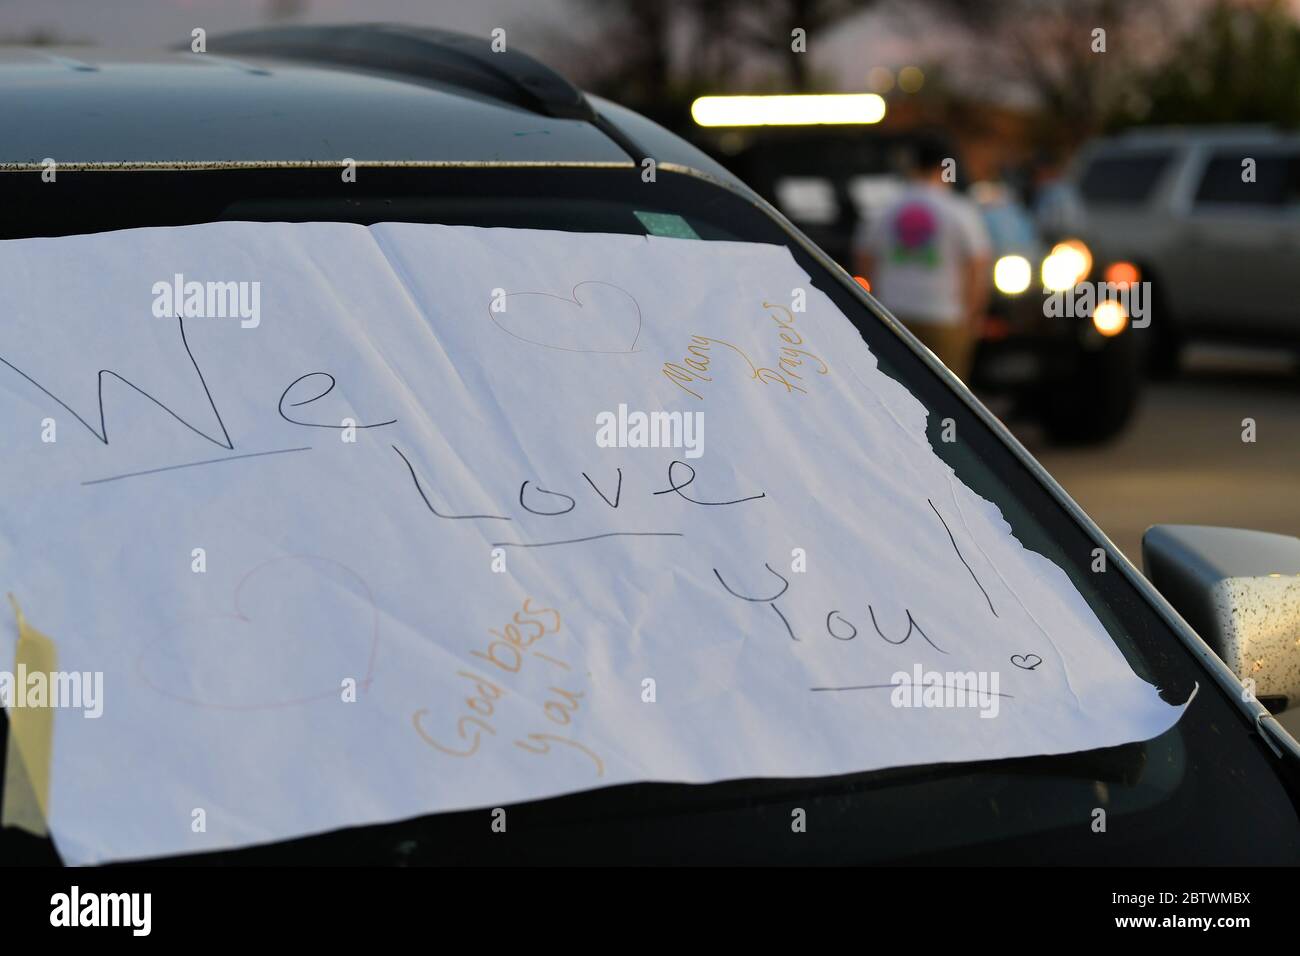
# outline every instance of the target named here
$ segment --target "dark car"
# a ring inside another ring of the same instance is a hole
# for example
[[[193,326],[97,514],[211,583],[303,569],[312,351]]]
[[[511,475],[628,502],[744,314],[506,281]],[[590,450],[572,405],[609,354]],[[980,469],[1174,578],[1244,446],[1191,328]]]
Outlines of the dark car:
[[[1128,321],[1111,327],[1098,325],[1085,313],[1054,314],[1046,301],[1053,290],[1044,288],[1043,262],[1057,250],[1046,247],[1036,225],[1011,188],[999,183],[965,183],[959,176],[957,185],[979,204],[991,236],[994,255],[990,305],[976,348],[970,384],[992,396],[1007,396],[1013,403],[1012,416],[1040,421],[1051,439],[1065,443],[1104,441],[1120,433],[1133,416],[1142,395],[1139,345]],[[765,129],[752,134],[726,158],[732,170],[789,217],[837,262],[850,267],[854,232],[878,209],[900,177],[914,140],[925,133],[863,131],[841,132],[832,128],[794,127]],[[719,151],[728,143],[713,133],[708,145]]]
[[[914,766],[821,778],[741,779],[697,785],[641,781],[510,806],[510,840],[497,839],[477,808],[184,857],[189,862],[818,862],[1295,863],[1300,860],[1300,746],[1003,426],[828,255],[755,192],[697,149],[626,109],[584,94],[527,56],[491,52],[487,40],[390,26],[270,29],[208,40],[208,51],[131,55],[88,50],[25,50],[0,52],[0,175],[0,239],[11,240],[217,222],[438,223],[646,237],[667,223],[698,240],[700,258],[729,243],[764,243],[783,248],[856,328],[882,370],[925,407],[925,438],[959,480],[997,506],[1019,543],[1058,566],[1134,672],[1174,704],[1193,701],[1174,726],[1150,740],[1072,753]],[[1185,553],[1161,548],[1163,572],[1193,604],[1206,593],[1179,570],[1204,567],[1192,539],[1180,539]],[[50,841],[5,829],[0,850],[5,860],[56,861]],[[0,369],[0,402],[30,387],[8,369]],[[818,821],[806,834],[791,834],[791,811],[797,806]],[[1104,839],[1089,826],[1098,805],[1111,815]],[[21,554],[40,543],[21,537],[4,544]],[[356,181],[344,181],[345,160],[355,161]],[[656,171],[652,187],[644,176],[650,158]],[[1282,711],[1286,698],[1265,701]]]

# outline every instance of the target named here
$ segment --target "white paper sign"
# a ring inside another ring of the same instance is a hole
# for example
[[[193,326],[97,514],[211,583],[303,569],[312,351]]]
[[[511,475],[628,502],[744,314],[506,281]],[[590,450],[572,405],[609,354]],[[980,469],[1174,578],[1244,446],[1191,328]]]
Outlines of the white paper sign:
[[[1015,541],[996,507],[966,489],[927,444],[923,406],[882,372],[857,332],[780,246],[413,224],[224,224],[1,242],[0,415],[7,454],[0,531],[0,581],[58,647],[62,669],[103,674],[102,716],[61,708],[56,714],[49,822],[59,851],[72,863],[206,851],[446,810],[490,806],[631,781],[827,775],[887,767],[1077,751],[1152,738],[1181,714],[1134,674],[1063,571]],[[895,687],[897,673],[941,675],[935,698]],[[954,683],[969,673],[981,682],[963,708]],[[2,627],[4,660],[13,661],[13,620]]]

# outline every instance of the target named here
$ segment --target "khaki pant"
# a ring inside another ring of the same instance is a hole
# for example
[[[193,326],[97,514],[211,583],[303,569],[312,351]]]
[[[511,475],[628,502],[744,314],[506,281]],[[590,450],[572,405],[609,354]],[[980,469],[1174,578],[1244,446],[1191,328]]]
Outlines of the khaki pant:
[[[969,378],[975,343],[973,331],[967,323],[951,325],[907,321],[903,318],[904,325],[956,375],[964,381]]]

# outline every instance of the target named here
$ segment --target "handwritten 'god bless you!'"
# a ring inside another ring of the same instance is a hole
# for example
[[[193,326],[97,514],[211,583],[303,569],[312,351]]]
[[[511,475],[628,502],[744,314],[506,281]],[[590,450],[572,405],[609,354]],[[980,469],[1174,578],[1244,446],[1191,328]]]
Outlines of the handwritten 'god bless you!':
[[[535,658],[562,672],[556,679],[556,683],[568,683],[569,687],[550,685],[540,711],[555,729],[530,732],[526,728],[513,743],[516,748],[538,755],[550,755],[554,743],[589,758],[597,778],[604,775],[604,761],[596,752],[568,735],[572,718],[582,707],[585,691],[573,690],[571,684],[579,681],[568,662],[542,651],[537,645],[545,646],[544,637],[560,634],[561,614],[554,608],[533,606],[529,597],[502,630],[488,629],[495,639],[487,643],[484,650],[471,650],[470,654],[484,662],[483,668],[494,675],[496,682],[475,671],[459,669],[455,674],[469,683],[473,689],[464,700],[465,710],[454,724],[459,743],[441,743],[425,725],[434,723],[428,708],[421,708],[412,713],[412,723],[417,734],[432,748],[451,757],[470,758],[479,752],[483,733],[495,737],[498,732],[497,702],[512,695],[508,681]],[[533,664],[533,670],[543,665]]]
[[[797,383],[805,381],[800,371],[809,359],[816,374],[826,375],[830,368],[820,357],[798,346],[804,345],[804,338],[794,327],[795,318],[791,310],[783,305],[764,301],[761,307],[774,310],[768,314],[776,325],[778,338],[785,344],[781,346],[775,368],[757,365],[744,351],[730,342],[693,333],[686,356],[681,363],[664,363],[662,373],[673,383],[697,399],[704,397],[689,385],[701,382],[711,382],[714,378],[709,374],[711,359],[710,352],[713,345],[725,347],[740,356],[750,368],[750,377],[764,384],[777,384],[785,387],[787,393],[797,392],[806,394],[807,388]]]

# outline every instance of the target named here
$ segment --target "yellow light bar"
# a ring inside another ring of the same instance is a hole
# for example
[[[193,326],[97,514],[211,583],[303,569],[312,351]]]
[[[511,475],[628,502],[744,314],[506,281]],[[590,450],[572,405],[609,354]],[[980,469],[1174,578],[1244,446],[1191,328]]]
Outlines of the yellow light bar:
[[[692,117],[698,125],[706,127],[779,125],[872,124],[880,122],[885,115],[886,105],[882,97],[873,93],[858,94],[763,95],[749,96],[708,96],[697,98],[691,106]]]

